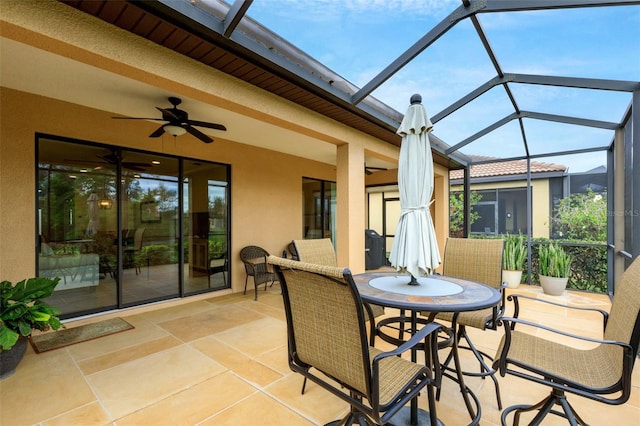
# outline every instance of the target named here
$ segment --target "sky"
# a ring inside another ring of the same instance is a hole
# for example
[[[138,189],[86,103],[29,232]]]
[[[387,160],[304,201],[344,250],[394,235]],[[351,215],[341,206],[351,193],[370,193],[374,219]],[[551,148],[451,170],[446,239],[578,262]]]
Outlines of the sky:
[[[362,87],[460,5],[461,0],[255,0],[247,12],[249,16],[357,86]],[[478,18],[496,55],[503,72],[634,81],[640,81],[640,6],[619,6],[556,10],[479,14]],[[496,72],[470,20],[466,19],[457,24],[374,92],[373,96],[402,113],[406,111],[411,94],[420,93],[430,117],[495,76]],[[624,93],[534,85],[511,84],[512,92],[521,110],[616,122],[621,120],[631,101],[631,93]],[[434,134],[452,147],[486,127],[514,112],[505,90],[499,87],[486,93],[472,103],[434,124]],[[524,123],[529,149],[532,154],[607,146],[613,138],[613,131],[561,124],[525,118]],[[525,155],[518,121],[511,122],[461,149],[462,153],[506,158]],[[577,156],[544,158],[537,160],[568,165],[570,172],[582,172],[606,164],[605,153],[599,152]]]

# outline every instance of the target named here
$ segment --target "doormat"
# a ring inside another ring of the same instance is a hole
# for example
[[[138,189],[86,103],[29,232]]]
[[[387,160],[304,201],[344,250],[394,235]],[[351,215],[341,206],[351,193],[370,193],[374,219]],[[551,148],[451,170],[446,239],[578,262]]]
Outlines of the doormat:
[[[105,336],[133,329],[134,327],[120,317],[67,329],[63,329],[30,337],[30,341],[34,349],[37,353],[53,350]]]

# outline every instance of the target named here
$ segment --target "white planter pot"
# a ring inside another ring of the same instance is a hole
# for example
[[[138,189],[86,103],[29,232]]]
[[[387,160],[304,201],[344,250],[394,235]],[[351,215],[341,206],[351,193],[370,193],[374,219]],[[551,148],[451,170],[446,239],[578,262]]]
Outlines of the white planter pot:
[[[503,282],[507,282],[509,288],[517,288],[520,284],[523,271],[519,270],[502,270],[502,278]]]
[[[561,278],[539,275],[540,280],[540,284],[543,289],[544,293],[550,295],[559,296],[563,294],[567,284],[569,278]]]

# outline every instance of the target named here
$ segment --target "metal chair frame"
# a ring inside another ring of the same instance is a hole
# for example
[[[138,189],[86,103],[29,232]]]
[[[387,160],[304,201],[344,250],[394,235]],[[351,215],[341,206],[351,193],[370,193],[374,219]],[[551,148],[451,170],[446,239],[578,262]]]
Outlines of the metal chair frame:
[[[267,259],[274,267],[281,283],[287,321],[289,367],[351,405],[348,415],[338,424],[373,424],[382,425],[388,423],[396,413],[426,388],[429,400],[431,424],[437,424],[433,389],[440,386],[441,374],[437,350],[437,335],[442,326],[436,323],[429,324],[421,329],[405,344],[389,352],[383,352],[369,345],[367,336],[363,304],[349,269],[313,264],[271,256]],[[428,365],[419,365],[401,357],[402,353],[412,350],[419,344],[429,349],[425,354]],[[324,325],[332,326],[330,334],[323,330]],[[338,358],[345,362],[335,362]]]
[[[612,405],[624,404],[629,398],[631,391],[631,378],[634,364],[640,345],[640,258],[637,258],[625,272],[617,286],[610,312],[598,309],[571,306],[521,295],[511,295],[506,299],[514,302],[514,314],[512,318],[502,317],[505,334],[499,346],[494,364],[502,376],[509,374],[551,387],[551,394],[537,403],[529,405],[524,404],[514,405],[504,410],[501,416],[501,423],[505,426],[508,415],[514,411],[514,425],[518,425],[522,412],[539,411],[530,424],[539,425],[548,413],[567,419],[571,425],[587,425],[567,400],[565,393],[571,393],[600,402]],[[518,318],[521,298],[574,310],[599,312],[603,319],[603,339],[595,339],[566,332]],[[563,336],[599,345],[587,350],[578,350],[570,346],[515,330],[517,323]],[[563,360],[569,360],[573,368],[555,367]],[[616,362],[620,362],[619,377],[614,375]],[[575,363],[581,360],[586,364],[575,368]],[[562,411],[554,410],[556,405],[560,406]],[[579,352],[579,357],[571,354]]]

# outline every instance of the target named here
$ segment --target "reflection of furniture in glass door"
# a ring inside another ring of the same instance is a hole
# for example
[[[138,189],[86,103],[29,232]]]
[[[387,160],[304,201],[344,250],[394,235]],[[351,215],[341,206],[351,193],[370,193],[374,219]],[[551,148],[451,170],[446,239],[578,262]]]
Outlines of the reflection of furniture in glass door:
[[[208,239],[196,237],[192,237],[190,243],[191,251],[191,257],[190,268],[191,276],[203,276],[208,275]]]
[[[209,266],[208,262],[209,252],[208,242],[209,226],[209,214],[206,210],[205,212],[194,212],[191,216],[190,258],[190,276],[204,276],[208,275],[208,270]]]

